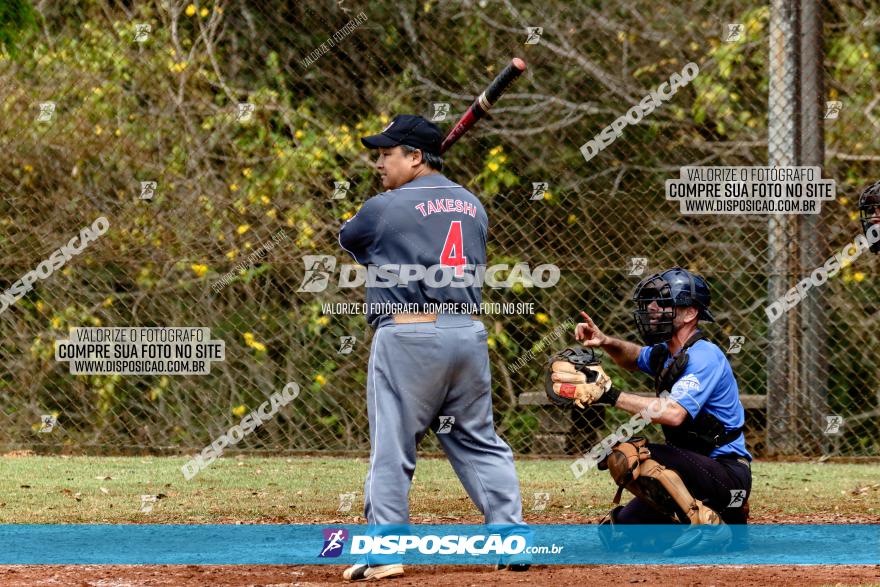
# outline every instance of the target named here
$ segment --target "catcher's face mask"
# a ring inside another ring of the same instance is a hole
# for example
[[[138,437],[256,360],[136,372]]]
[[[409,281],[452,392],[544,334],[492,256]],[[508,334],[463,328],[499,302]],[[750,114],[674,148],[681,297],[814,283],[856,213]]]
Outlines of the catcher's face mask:
[[[859,213],[863,231],[867,235],[868,229],[875,224],[880,224],[880,181],[868,187],[861,195],[859,202]],[[880,243],[875,243],[870,247],[872,252],[880,252]]]
[[[637,308],[633,313],[637,329],[645,344],[652,345],[670,340],[674,332],[675,304],[669,284],[657,274],[644,280],[637,287],[632,299],[637,303]]]

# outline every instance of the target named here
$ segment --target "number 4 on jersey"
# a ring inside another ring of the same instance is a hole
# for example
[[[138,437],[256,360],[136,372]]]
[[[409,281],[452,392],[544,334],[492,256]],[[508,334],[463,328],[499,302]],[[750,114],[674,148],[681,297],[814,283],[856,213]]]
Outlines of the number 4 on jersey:
[[[461,221],[452,221],[441,253],[440,260],[441,264],[454,267],[454,272],[455,276],[460,277],[464,275],[464,267],[467,263],[467,259],[464,254],[463,247],[463,238]]]

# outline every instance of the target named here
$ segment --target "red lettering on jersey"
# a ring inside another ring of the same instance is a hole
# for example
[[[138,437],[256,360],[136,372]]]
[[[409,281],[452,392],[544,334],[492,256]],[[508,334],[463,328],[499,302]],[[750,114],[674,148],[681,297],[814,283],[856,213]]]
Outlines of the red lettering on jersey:
[[[437,210],[433,203],[429,200],[427,203],[427,212],[428,214],[432,214],[437,212]]]
[[[415,206],[415,208],[419,210],[424,218],[427,214],[425,210],[425,205],[424,203],[420,203]]]

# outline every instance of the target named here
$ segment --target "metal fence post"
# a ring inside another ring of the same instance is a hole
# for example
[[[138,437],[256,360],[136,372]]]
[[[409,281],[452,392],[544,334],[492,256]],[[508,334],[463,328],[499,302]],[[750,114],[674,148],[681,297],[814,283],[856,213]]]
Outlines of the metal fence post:
[[[799,55],[798,46],[798,2],[794,0],[772,0],[770,19],[769,109],[768,114],[768,163],[773,166],[797,165],[798,156],[799,130],[797,122],[799,113],[798,84]],[[792,453],[796,444],[795,436],[797,360],[797,318],[797,309],[785,313],[768,327],[767,401],[767,453]],[[771,215],[768,222],[768,302],[781,298],[789,287],[790,275],[796,274],[795,235],[796,224],[793,216]]]
[[[802,442],[801,451],[819,452],[827,438],[822,434],[827,406],[828,369],[827,352],[827,296],[824,288],[817,288],[801,303],[800,380],[799,436]],[[824,126],[823,122],[824,104],[822,25],[821,7],[817,0],[802,0],[800,19],[800,165],[824,167]],[[800,220],[800,260],[803,273],[822,265],[828,254],[825,230],[820,215],[801,215]]]

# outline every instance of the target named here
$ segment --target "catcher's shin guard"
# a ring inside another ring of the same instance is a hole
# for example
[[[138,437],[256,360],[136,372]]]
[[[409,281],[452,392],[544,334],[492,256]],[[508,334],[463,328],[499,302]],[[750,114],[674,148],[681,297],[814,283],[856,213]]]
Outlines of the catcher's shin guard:
[[[613,448],[605,464],[619,488],[614,500],[615,504],[619,503],[621,494],[624,488],[651,505],[657,510],[681,521],[696,524],[718,525],[723,523],[717,513],[693,497],[677,473],[650,458],[650,452],[643,438],[634,438]],[[682,512],[686,518],[682,520]]]

